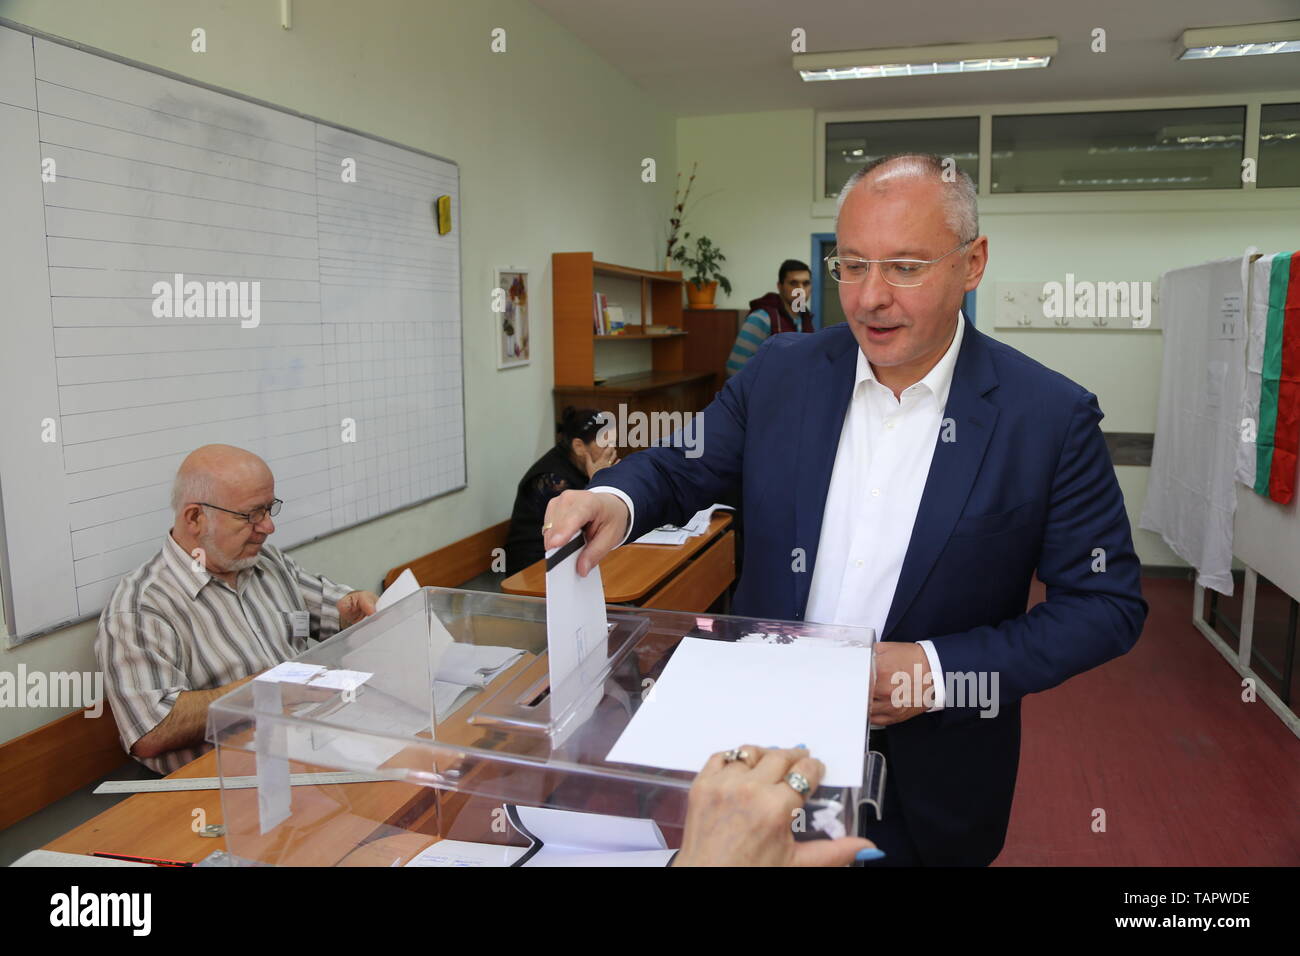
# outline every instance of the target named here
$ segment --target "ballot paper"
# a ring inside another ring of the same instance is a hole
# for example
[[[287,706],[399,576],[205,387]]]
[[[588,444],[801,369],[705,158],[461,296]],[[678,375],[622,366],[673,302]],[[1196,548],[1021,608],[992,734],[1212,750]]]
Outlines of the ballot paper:
[[[607,757],[607,761],[698,772],[711,754],[747,744],[768,747],[792,747],[803,744],[827,767],[823,785],[838,787],[862,786],[872,657],[871,648],[807,642],[787,644],[749,644],[685,637]]]
[[[517,830],[534,842],[534,846],[519,865],[556,867],[579,866],[666,866],[676,851],[669,849],[657,824],[651,819],[631,818],[525,806],[506,806],[507,815]]]
[[[405,597],[421,589],[411,569],[407,567],[385,590],[376,603],[376,610],[381,611]]]
[[[608,659],[608,623],[599,566],[592,568],[586,577],[579,577],[577,570],[578,554],[585,545],[585,537],[580,533],[564,545],[547,553],[546,596],[551,729],[553,746],[562,746],[566,739],[594,711],[602,696],[602,674]]]

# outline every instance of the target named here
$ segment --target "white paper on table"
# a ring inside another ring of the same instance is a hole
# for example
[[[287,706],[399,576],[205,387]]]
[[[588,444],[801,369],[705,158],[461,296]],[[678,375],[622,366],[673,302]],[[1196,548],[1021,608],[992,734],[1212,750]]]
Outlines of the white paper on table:
[[[607,761],[699,772],[711,754],[747,744],[765,747],[793,747],[803,743],[827,768],[822,784],[835,787],[861,787],[871,682],[872,649],[868,647],[847,647],[804,642],[781,645],[735,643],[687,637],[680,642],[658,681],[607,756]]]
[[[376,610],[381,611],[405,597],[421,589],[411,569],[408,567],[402,571],[398,578],[385,590],[376,603]]]
[[[691,536],[688,531],[680,529],[659,528],[649,531],[631,543],[642,544],[679,546],[687,542]]]
[[[566,544],[547,553],[546,593],[550,712],[553,722],[564,721],[554,729],[553,746],[558,747],[597,707],[603,692],[600,676],[608,658],[608,623],[599,566],[592,568],[585,578],[577,574],[577,556],[585,545],[585,538],[580,532]]]
[[[636,544],[680,545],[686,543],[690,538],[705,534],[711,522],[713,513],[718,510],[735,510],[732,506],[719,503],[715,503],[708,508],[698,511],[683,526],[666,525],[652,530],[631,542]]]
[[[707,508],[699,511],[682,527],[693,536],[703,535],[707,531],[714,513],[719,510],[735,510],[732,506],[720,503],[716,503]]]
[[[255,680],[262,681],[304,684],[326,671],[325,666],[292,661],[288,661],[278,664],[257,676]]]
[[[527,851],[527,847],[475,843],[453,840],[440,840],[423,850],[403,866],[410,867],[509,867]]]
[[[307,683],[307,687],[337,690],[354,690],[363,684],[373,676],[373,672],[368,672],[344,669],[324,669]]]

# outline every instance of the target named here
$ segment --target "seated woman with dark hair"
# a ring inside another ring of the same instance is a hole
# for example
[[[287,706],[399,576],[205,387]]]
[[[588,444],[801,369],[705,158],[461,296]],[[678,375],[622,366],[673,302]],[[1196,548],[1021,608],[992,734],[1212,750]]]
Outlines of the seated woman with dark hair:
[[[617,462],[616,449],[612,444],[607,448],[595,440],[603,425],[600,411],[588,408],[576,409],[571,406],[565,408],[557,430],[557,443],[531,466],[519,482],[506,544],[507,573],[513,574],[544,557],[542,525],[549,501],[565,490],[585,488],[596,472]]]

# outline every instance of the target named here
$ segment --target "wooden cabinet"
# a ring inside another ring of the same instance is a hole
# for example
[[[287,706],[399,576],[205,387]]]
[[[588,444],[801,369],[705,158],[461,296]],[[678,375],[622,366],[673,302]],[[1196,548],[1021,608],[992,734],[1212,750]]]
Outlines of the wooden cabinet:
[[[589,407],[618,414],[620,405],[628,412],[695,412],[703,409],[716,391],[716,371],[693,352],[690,331],[684,327],[681,272],[644,270],[595,261],[592,252],[553,253],[552,270],[554,341],[554,409],[557,421],[564,406]],[[593,328],[593,299],[603,280],[617,282],[625,291],[631,282],[639,284],[641,329],[625,336],[596,335]],[[651,367],[634,373],[612,376],[596,384],[597,349],[638,348],[633,342],[651,340]],[[646,316],[654,324],[684,328],[681,334],[645,335]]]
[[[704,372],[713,376],[710,395],[716,394],[726,382],[726,365],[739,330],[740,312],[735,309],[716,309],[706,310],[684,309],[683,314],[683,327],[687,334],[685,346],[685,370],[695,372]]]

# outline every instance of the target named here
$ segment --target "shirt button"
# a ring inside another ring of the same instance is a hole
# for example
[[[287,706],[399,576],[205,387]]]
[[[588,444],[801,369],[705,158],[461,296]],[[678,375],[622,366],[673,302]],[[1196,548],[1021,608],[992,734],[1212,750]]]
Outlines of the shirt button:
[[[855,561],[855,566],[859,568],[863,567],[864,563],[861,559],[859,559]]]
[[[891,430],[895,427],[895,423],[892,419],[886,422],[886,428]]]
[[[878,497],[880,494],[880,489],[874,488],[870,490],[873,497]]]

